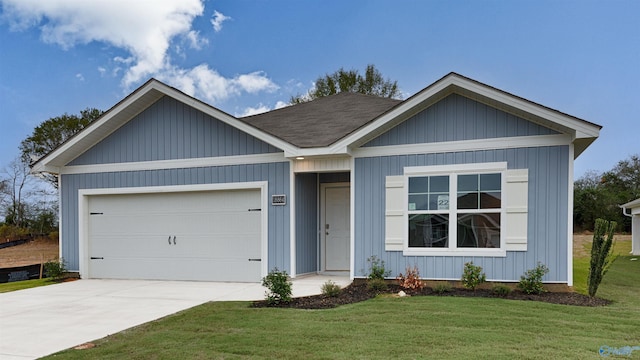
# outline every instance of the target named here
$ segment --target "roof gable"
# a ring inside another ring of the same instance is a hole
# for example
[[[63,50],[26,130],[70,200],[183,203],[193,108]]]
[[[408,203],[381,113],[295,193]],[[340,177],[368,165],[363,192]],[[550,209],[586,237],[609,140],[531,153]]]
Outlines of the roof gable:
[[[306,156],[345,155],[374,139],[451,94],[456,94],[500,110],[543,127],[572,137],[576,157],[598,137],[601,126],[569,115],[519,97],[455,73],[450,73],[411,97],[403,101],[351,93],[343,93],[249,117],[238,119],[157,80],[151,79],[113,107],[82,131],[36,162],[32,168],[32,172],[46,172],[59,173],[60,169],[97,144],[164,96],[168,96],[274,147],[283,150],[286,157]]]

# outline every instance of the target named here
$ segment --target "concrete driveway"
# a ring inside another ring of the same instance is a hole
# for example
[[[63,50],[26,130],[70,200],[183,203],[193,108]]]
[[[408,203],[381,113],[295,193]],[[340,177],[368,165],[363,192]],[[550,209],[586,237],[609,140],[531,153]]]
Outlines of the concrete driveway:
[[[259,300],[264,298],[265,289],[261,284],[127,280],[80,280],[71,282],[0,294],[0,359],[31,359],[47,355],[113,334],[132,327],[211,301],[236,301]],[[319,294],[321,285],[329,279],[345,287],[350,281],[343,277],[310,276],[293,280],[293,293],[294,297]]]

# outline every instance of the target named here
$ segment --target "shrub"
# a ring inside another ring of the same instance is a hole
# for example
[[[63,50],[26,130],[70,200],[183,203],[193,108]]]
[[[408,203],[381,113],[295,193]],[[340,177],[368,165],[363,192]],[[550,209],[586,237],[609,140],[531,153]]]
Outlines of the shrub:
[[[406,267],[406,275],[401,274],[400,273],[396,279],[401,287],[405,289],[418,290],[424,288],[424,284],[420,278],[419,270],[416,265],[412,267]]]
[[[369,264],[369,271],[368,278],[369,280],[380,279],[384,279],[390,275],[391,271],[386,269],[385,268],[385,262],[377,257],[378,256],[373,255],[366,260]]]
[[[496,295],[501,296],[506,296],[511,293],[512,289],[508,286],[503,284],[494,284],[492,288],[492,292]]]
[[[433,287],[433,291],[437,294],[442,294],[447,293],[452,291],[452,286],[447,282],[441,282],[443,283],[439,283]]]
[[[267,303],[274,304],[287,303],[291,301],[292,289],[292,284],[286,271],[279,271],[278,268],[275,268],[270,271],[268,275],[262,279],[262,286],[266,287],[270,290],[265,293]]]
[[[613,233],[617,225],[615,221],[610,222],[603,219],[596,219],[594,229],[589,272],[587,280],[588,292],[591,297],[595,296],[602,279],[617,256],[613,255],[612,247],[613,241]]]
[[[520,280],[518,286],[521,290],[528,294],[539,294],[545,291],[543,286],[542,279],[549,271],[548,267],[538,261],[538,265],[533,269],[527,270],[524,275],[522,275]]]
[[[337,297],[340,293],[341,289],[339,285],[338,285],[334,282],[330,280],[328,280],[322,285],[321,290],[323,295],[331,297]]]
[[[44,264],[44,271],[46,276],[54,280],[59,280],[63,278],[67,271],[65,262],[63,258],[60,259],[49,261]]]
[[[387,284],[385,280],[381,278],[375,278],[367,281],[368,288],[375,291],[384,291],[388,288]]]
[[[482,271],[482,267],[474,265],[473,262],[468,262],[464,264],[463,274],[461,278],[464,287],[475,291],[475,288],[482,283],[486,282],[486,275]]]

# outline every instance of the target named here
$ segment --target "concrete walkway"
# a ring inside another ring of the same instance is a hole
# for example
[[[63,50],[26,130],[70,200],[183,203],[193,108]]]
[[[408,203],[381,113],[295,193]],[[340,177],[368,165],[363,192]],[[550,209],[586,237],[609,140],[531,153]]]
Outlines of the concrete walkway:
[[[122,280],[80,280],[70,282],[0,294],[0,359],[32,359],[47,355],[110,335],[141,324],[211,301],[238,301],[263,300],[266,289],[259,284],[237,283]],[[323,283],[330,279],[342,286],[347,286],[350,282],[346,277],[310,276],[293,279],[293,296],[297,297],[318,294]]]

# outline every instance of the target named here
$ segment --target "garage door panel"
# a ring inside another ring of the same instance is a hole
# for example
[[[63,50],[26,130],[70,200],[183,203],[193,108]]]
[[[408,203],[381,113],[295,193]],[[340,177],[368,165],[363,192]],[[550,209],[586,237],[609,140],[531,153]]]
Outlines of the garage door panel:
[[[97,278],[160,279],[173,280],[240,281],[260,281],[261,263],[260,259],[262,242],[261,190],[242,190],[149,194],[103,195],[90,197],[89,204],[89,227],[89,256],[97,259],[89,260],[90,276]]]

